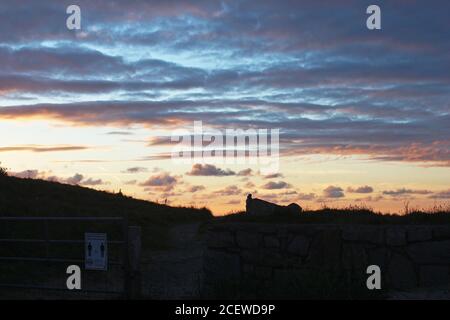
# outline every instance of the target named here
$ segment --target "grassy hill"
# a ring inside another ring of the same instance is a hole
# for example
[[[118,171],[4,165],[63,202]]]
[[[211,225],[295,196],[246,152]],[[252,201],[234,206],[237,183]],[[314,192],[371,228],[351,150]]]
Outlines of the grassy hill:
[[[305,211],[296,216],[290,215],[277,215],[258,217],[245,215],[245,212],[238,212],[224,217],[216,218],[217,222],[246,223],[256,222],[261,223],[304,224],[450,224],[450,210],[438,207],[428,211],[413,211],[403,214],[386,214],[378,213],[368,209],[352,207],[338,209],[334,208],[327,208],[311,211]]]
[[[201,209],[181,207],[173,207],[136,199],[119,194],[115,194],[82,187],[41,180],[24,179],[0,175],[0,216],[74,216],[115,217],[120,216],[127,217],[130,225],[140,225],[143,229],[143,241],[146,246],[153,248],[164,247],[167,230],[175,224],[209,220],[212,216],[211,212],[205,208]]]

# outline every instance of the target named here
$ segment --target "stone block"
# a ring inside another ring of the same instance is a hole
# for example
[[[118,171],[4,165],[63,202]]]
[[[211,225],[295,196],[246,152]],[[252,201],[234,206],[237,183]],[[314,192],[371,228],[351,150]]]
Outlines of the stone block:
[[[235,246],[234,236],[232,232],[223,231],[214,233],[213,232],[209,232],[207,236],[207,242],[209,247],[214,248],[226,248]]]
[[[246,273],[253,274],[254,272],[254,266],[250,264],[244,264],[243,267],[243,272]]]
[[[449,271],[448,266],[420,266],[420,286],[426,287],[437,286],[448,286],[450,283]]]
[[[266,248],[279,248],[280,246],[280,240],[274,236],[265,236],[264,239],[264,244]]]
[[[414,268],[413,264],[405,257],[399,254],[393,254],[388,269],[388,274],[390,287],[394,289],[409,289],[413,288],[417,286],[417,277]],[[383,270],[380,271],[383,273]]]
[[[384,244],[384,235],[383,228],[376,226],[346,226],[343,228],[343,232],[342,236],[343,240],[350,241],[364,242],[376,244]]]
[[[308,271],[306,270],[299,269],[295,268],[288,268],[284,269],[274,269],[273,274],[273,279],[274,283],[277,283],[280,287],[280,284],[285,284],[283,285],[289,284],[296,283],[294,282],[300,283],[304,281],[308,275]]]
[[[415,226],[413,227],[408,227],[407,232],[407,238],[409,242],[416,242],[427,241],[432,239],[432,229],[429,227],[425,227]]]
[[[340,230],[323,230],[314,237],[309,250],[309,253],[306,259],[306,263],[312,268],[321,268],[334,269],[340,266],[341,243],[342,244]]]
[[[433,237],[436,239],[450,239],[450,226],[437,226],[433,228]]]
[[[262,254],[260,250],[252,250],[246,249],[241,252],[241,257],[245,263],[256,264],[258,264],[262,262]]]
[[[270,279],[272,276],[272,268],[268,267],[258,266],[256,266],[254,272],[256,278],[261,279]]]
[[[386,270],[388,258],[389,258],[389,250],[385,248],[373,248],[368,251],[368,265],[375,265],[379,266],[382,270]]]
[[[393,228],[388,228],[386,231],[386,244],[389,246],[402,246],[407,244],[406,237],[406,232],[404,228],[400,227],[391,227]]]
[[[265,250],[262,254],[263,265],[273,267],[278,267],[287,266],[289,263],[287,259],[279,252],[275,250]]]
[[[365,274],[365,271],[368,265],[368,257],[364,245],[352,244],[343,244],[342,259],[342,263],[343,267],[347,270],[351,270],[356,273],[361,275]]]
[[[238,231],[236,235],[236,240],[237,244],[240,248],[253,249],[258,248],[259,244],[260,235],[256,233],[250,233],[243,231]]]
[[[423,242],[412,244],[407,247],[407,251],[409,255],[413,261],[419,264],[427,264],[450,265],[450,240],[443,241],[435,241]]]
[[[310,241],[307,237],[300,235],[296,235],[293,239],[289,244],[287,248],[287,252],[293,254],[303,256],[307,255]]]
[[[212,282],[216,281],[231,280],[235,280],[240,279],[241,274],[240,261],[240,257],[236,254],[232,254],[216,250],[207,250],[205,257],[205,271],[207,279]]]

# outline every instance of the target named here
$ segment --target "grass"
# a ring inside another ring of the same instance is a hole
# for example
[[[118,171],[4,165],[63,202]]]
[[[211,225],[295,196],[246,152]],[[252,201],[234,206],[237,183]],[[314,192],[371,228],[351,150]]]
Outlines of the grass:
[[[0,177],[6,177],[7,175],[7,169],[1,166],[1,161],[0,164]]]
[[[307,223],[316,224],[320,224],[324,223],[329,224],[397,224],[450,224],[450,205],[437,205],[428,209],[411,209],[405,204],[405,211],[401,214],[384,214],[374,211],[369,207],[363,205],[353,206],[338,208],[323,207],[318,210],[313,210],[303,211],[300,215],[279,214],[281,215],[263,216],[258,217],[246,215],[245,212],[238,212],[216,219],[222,222],[249,222],[270,223],[303,224]]]

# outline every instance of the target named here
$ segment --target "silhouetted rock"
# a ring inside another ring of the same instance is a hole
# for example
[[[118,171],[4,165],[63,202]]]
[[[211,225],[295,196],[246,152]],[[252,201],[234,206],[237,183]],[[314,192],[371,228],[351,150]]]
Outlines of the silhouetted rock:
[[[289,211],[289,213],[294,214],[299,214],[303,211],[301,207],[297,204],[296,203],[292,203],[290,204],[286,207]]]
[[[292,203],[287,206],[281,206],[270,202],[255,198],[252,198],[252,194],[248,194],[246,201],[246,213],[251,215],[260,216],[267,216],[275,214],[291,214],[293,215],[302,213],[302,209],[297,203]]]

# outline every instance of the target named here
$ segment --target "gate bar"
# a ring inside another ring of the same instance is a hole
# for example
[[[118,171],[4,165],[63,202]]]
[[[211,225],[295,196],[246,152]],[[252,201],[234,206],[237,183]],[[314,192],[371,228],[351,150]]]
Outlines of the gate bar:
[[[72,259],[52,258],[42,258],[22,257],[0,257],[0,261],[21,261],[42,262],[48,262],[63,263],[67,262],[68,263],[85,263],[85,260],[81,259]],[[110,261],[109,260],[108,265],[124,265],[120,262],[116,261]]]
[[[49,242],[47,243],[62,244],[67,244],[65,243],[72,244],[83,244],[85,240],[47,240],[49,241],[42,239],[0,239],[0,244],[1,242],[12,243],[16,242],[21,243],[21,242],[30,243],[44,243]],[[125,241],[113,240],[107,241],[108,244],[116,244],[121,245],[125,244]]]
[[[0,221],[38,221],[47,220],[52,221],[50,220],[59,221],[57,220],[66,221],[121,221],[125,219],[121,217],[0,217]]]

